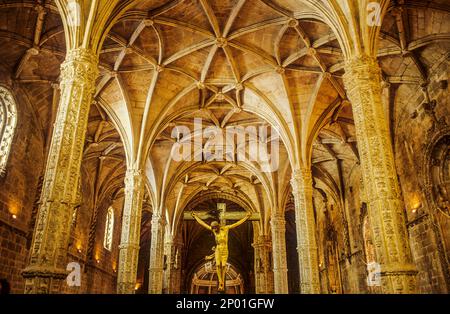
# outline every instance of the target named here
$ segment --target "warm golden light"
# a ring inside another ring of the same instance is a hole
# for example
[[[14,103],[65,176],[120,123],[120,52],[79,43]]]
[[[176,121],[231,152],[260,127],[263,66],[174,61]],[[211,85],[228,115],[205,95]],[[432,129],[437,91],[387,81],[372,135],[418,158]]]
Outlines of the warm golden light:
[[[16,203],[16,202],[13,201],[8,204],[8,210],[11,215],[12,218],[15,219],[16,219],[19,212],[19,207]]]
[[[417,212],[417,211],[422,205],[420,198],[418,195],[419,194],[415,194],[417,193],[413,194],[410,201],[411,207],[411,209],[413,213]]]

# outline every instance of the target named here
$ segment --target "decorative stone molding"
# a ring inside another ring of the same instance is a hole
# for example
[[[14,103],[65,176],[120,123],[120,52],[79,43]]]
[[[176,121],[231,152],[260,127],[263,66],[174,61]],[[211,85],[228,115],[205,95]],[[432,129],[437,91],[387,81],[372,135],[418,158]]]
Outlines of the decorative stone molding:
[[[273,293],[274,285],[274,278],[273,273],[271,270],[271,264],[270,253],[272,249],[272,243],[269,237],[263,235],[258,237],[256,241],[253,244],[255,255],[255,288],[257,294],[268,294]]]
[[[285,228],[286,224],[285,219],[282,215],[273,215],[271,218],[272,246],[273,246],[273,261],[274,283],[274,292],[277,294],[288,294],[287,264],[286,249],[285,232]]]
[[[365,55],[346,61],[344,81],[348,96],[352,104],[361,163],[363,180],[371,225],[377,260],[381,266],[382,292],[387,293],[416,293],[416,269],[414,265],[408,239],[404,214],[404,206],[399,187],[389,131],[382,101],[381,72],[376,58]]]
[[[64,62],[61,66],[61,96],[48,157],[36,225],[33,240],[30,251],[30,262],[22,274],[26,278],[25,293],[57,293],[61,291],[62,274],[66,272],[66,258],[70,235],[70,229],[73,210],[78,205],[77,185],[79,181],[80,171],[90,106],[95,88],[95,81],[98,75],[98,56],[89,49],[80,48],[69,51]]]
[[[139,250],[142,208],[144,193],[144,178],[143,171],[139,169],[128,169],[125,176],[125,198],[122,221],[122,229],[119,259],[119,268],[118,275],[117,292],[123,294],[132,294],[135,290]]]
[[[164,244],[165,222],[165,217],[158,213],[153,213],[151,224],[151,235],[152,233],[151,241],[149,271],[149,294],[161,294],[162,292],[164,276]]]
[[[310,170],[302,168],[294,171],[292,176],[291,183],[295,204],[296,231],[297,235],[297,249],[299,258],[300,278],[300,292],[305,294],[320,293],[320,282],[318,262],[318,253],[317,249],[315,224],[313,204],[313,196],[312,175]]]

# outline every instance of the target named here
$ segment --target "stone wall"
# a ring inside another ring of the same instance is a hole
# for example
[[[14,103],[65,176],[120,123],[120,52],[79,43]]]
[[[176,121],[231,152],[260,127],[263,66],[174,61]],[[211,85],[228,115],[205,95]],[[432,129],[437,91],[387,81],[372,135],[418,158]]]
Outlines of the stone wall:
[[[414,259],[419,271],[418,276],[420,292],[425,293],[448,293],[450,280],[449,273],[449,251],[450,235],[448,229],[450,218],[442,214],[437,208],[436,197],[436,185],[432,182],[427,182],[427,178],[430,174],[430,169],[426,166],[433,162],[427,153],[427,149],[440,129],[448,127],[450,112],[450,103],[448,81],[449,67],[448,58],[445,54],[441,56],[435,56],[436,61],[430,74],[430,82],[427,88],[429,100],[417,85],[403,85],[396,90],[397,108],[394,132],[395,136],[395,147],[397,168],[405,201],[411,247]],[[430,102],[433,106],[427,106]]]
[[[24,281],[20,273],[26,263],[28,255],[28,247],[30,240],[29,226],[32,218],[32,210],[34,206],[39,177],[43,168],[44,158],[43,154],[44,146],[43,132],[30,107],[28,100],[23,90],[18,87],[11,87],[8,81],[2,79],[0,74],[0,84],[9,88],[16,98],[17,112],[17,125],[5,174],[0,177],[0,266],[0,278],[5,278],[10,282],[13,293],[21,293],[24,289]]]

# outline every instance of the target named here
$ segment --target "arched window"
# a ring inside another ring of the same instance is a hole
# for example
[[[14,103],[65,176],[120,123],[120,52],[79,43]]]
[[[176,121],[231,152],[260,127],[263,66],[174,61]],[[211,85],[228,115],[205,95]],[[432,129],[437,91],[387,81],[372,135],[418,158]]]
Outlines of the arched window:
[[[111,251],[112,247],[113,234],[114,222],[114,211],[112,207],[111,206],[108,210],[106,218],[105,228],[104,241],[104,248],[110,251]]]
[[[14,133],[16,126],[17,119],[16,104],[13,96],[9,90],[2,86],[0,86],[0,176],[5,172],[7,162],[11,148]]]

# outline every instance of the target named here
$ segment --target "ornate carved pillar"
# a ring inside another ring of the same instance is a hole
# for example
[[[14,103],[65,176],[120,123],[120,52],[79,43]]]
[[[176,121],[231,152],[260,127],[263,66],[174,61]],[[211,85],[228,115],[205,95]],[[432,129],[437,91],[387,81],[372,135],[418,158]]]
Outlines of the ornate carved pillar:
[[[77,203],[77,186],[80,175],[80,169],[90,106],[95,88],[95,83],[98,73],[98,56],[89,49],[78,48],[68,52],[65,60],[61,67],[61,96],[47,161],[42,191],[35,230],[30,251],[30,260],[28,266],[21,272],[26,279],[25,286],[25,293],[57,293],[62,291],[63,280],[67,275],[66,267],[67,262],[66,257],[69,240],[72,215]]]
[[[413,263],[405,222],[403,201],[400,193],[392,147],[382,99],[380,69],[376,59],[368,56],[361,56],[346,62],[344,80],[347,93],[352,105],[359,151],[361,161],[363,181],[365,186],[371,230],[373,236],[377,260],[381,267],[382,292],[387,293],[416,293],[416,269]]]
[[[182,272],[182,263],[183,249],[184,245],[181,239],[173,241],[173,251],[172,261],[173,261],[172,265],[172,269],[170,274],[169,285],[169,293],[174,294],[181,294],[182,275],[181,270]]]
[[[315,224],[313,204],[313,192],[311,171],[308,169],[302,169],[293,171],[291,183],[295,204],[296,233],[297,235],[297,250],[299,258],[300,284],[300,292],[306,294],[315,294],[320,293],[320,283],[317,248]]]
[[[170,293],[169,291],[171,287],[170,286],[170,279],[172,275],[173,267],[174,263],[173,258],[175,253],[174,242],[170,234],[166,232],[165,236],[164,245],[164,251],[163,256],[165,256],[165,265],[163,264],[164,271],[163,272],[163,291],[166,293]]]
[[[144,176],[142,170],[128,169],[125,178],[125,198],[122,221],[121,243],[119,247],[120,251],[119,256],[119,266],[117,288],[118,294],[133,294],[135,290],[139,252],[141,219],[144,191]]]
[[[151,240],[149,272],[149,294],[162,294],[163,282],[164,244],[165,221],[164,216],[157,213],[153,213],[151,225],[151,231],[152,235]]]
[[[273,293],[274,285],[274,278],[273,273],[271,270],[271,266],[270,253],[272,248],[272,244],[269,237],[261,235],[253,245],[255,252],[255,288],[257,294],[268,294]]]
[[[280,215],[273,215],[271,218],[271,230],[272,234],[273,256],[274,287],[274,293],[279,294],[288,294],[287,265],[286,249],[285,232],[285,226],[286,224],[284,216]]]

